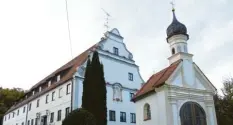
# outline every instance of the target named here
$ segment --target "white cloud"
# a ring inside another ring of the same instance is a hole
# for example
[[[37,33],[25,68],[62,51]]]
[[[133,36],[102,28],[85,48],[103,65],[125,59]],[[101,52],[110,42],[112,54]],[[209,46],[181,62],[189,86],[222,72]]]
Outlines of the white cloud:
[[[38,1],[24,0],[10,0],[6,1],[0,1],[0,55],[1,59],[0,64],[0,73],[1,79],[0,86],[7,87],[21,87],[25,89],[29,89],[33,85],[69,60],[71,59],[70,54],[64,0],[42,0]],[[167,58],[170,54],[169,46],[166,42],[166,28],[171,22],[171,6],[168,0],[163,1],[159,0],[93,0],[78,1],[76,0],[68,0],[72,41],[73,47],[73,55],[77,55],[93,44],[99,41],[104,31],[103,25],[105,16],[101,9],[102,7],[112,15],[109,26],[118,28],[125,39],[124,40],[128,48],[134,55],[136,62],[140,67],[140,70],[145,80],[153,73],[167,66],[168,62]],[[233,0],[212,0],[211,2],[200,0],[176,0],[176,14],[178,19],[187,26],[190,37],[189,44],[189,52],[194,54],[194,60],[214,84],[219,88],[222,77],[232,72],[230,69],[232,60],[231,53],[233,52],[230,46],[232,45],[232,31],[233,27],[232,22],[233,19],[231,15],[233,11],[231,8],[233,4]],[[206,48],[202,47],[206,44]]]

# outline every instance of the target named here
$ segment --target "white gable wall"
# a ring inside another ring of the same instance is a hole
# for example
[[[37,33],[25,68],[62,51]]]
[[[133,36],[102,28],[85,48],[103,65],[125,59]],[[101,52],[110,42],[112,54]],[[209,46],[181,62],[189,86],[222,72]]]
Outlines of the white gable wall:
[[[99,53],[99,57],[101,62],[104,66],[104,71],[105,81],[108,83],[107,88],[107,111],[108,119],[107,117],[108,125],[131,125],[129,124],[135,125],[135,123],[131,123],[130,118],[130,113],[136,113],[136,109],[135,104],[131,101],[130,97],[130,93],[136,93],[136,89],[140,89],[143,82],[144,82],[140,75],[139,70],[139,68],[135,63],[132,58],[132,54],[128,51],[124,43],[123,42],[123,38],[119,36],[109,33],[107,39],[104,40],[99,43],[100,48],[96,49]],[[74,109],[81,107],[82,102],[83,84],[84,73],[82,72],[78,72],[82,70],[77,69],[76,78],[74,88],[74,97],[73,103]],[[118,102],[113,100],[113,84],[116,84],[114,83],[118,83],[122,85],[122,102]],[[115,115],[116,121],[109,121],[109,110],[113,110],[116,114]],[[120,112],[125,112],[126,114],[126,122],[120,122]],[[113,50],[113,46],[114,47],[118,48],[118,53],[119,55],[114,54]],[[129,73],[133,73],[133,81],[129,80]],[[117,29],[112,31],[115,31],[112,33],[118,33]],[[85,63],[79,67],[86,67]]]

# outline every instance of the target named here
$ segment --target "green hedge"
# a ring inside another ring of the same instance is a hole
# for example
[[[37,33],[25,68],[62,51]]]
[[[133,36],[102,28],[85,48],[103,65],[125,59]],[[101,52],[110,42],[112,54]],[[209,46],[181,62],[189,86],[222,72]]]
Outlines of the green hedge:
[[[92,114],[86,110],[81,108],[79,109],[77,109],[73,111],[63,120],[62,125],[96,125],[96,121],[93,114]]]

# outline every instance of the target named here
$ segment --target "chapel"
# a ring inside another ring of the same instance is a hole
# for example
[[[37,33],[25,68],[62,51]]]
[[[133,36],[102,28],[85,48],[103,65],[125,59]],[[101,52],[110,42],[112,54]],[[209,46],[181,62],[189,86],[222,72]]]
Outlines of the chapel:
[[[177,20],[175,13],[175,9],[172,9],[173,17],[172,23],[168,26],[167,31],[167,36],[166,40],[170,48],[171,55],[168,59],[170,64],[169,66],[154,74],[148,80],[135,95],[133,99],[136,105],[136,124],[139,125],[217,125],[215,109],[213,97],[217,90],[193,60],[193,54],[189,53],[188,48],[188,43],[189,37],[186,26]]]

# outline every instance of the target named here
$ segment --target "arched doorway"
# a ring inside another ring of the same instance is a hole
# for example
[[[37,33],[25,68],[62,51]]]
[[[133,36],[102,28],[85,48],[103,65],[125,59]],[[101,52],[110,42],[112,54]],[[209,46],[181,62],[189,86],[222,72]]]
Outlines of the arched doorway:
[[[207,125],[206,120],[206,115],[204,110],[198,103],[194,102],[187,102],[184,104],[183,105],[180,110],[180,113],[181,125]]]

